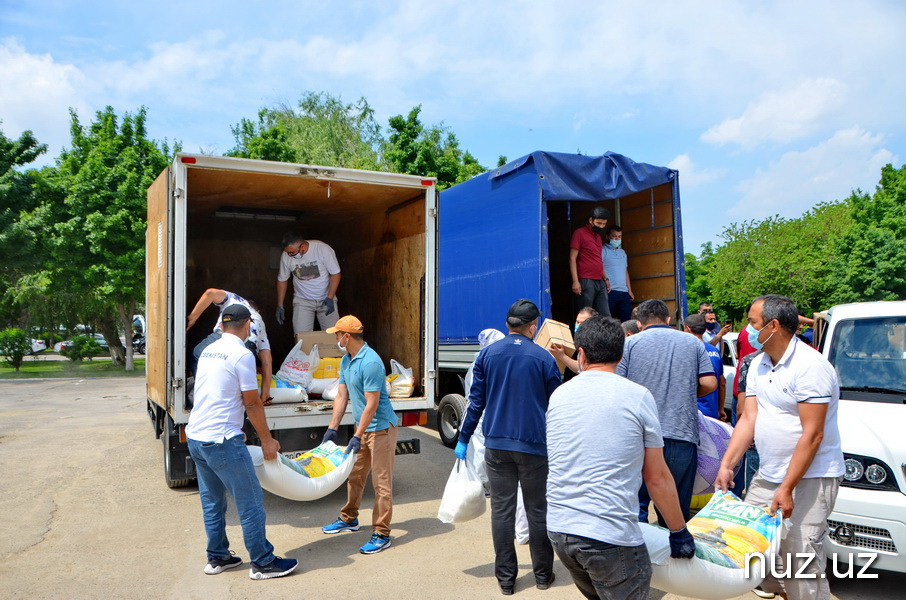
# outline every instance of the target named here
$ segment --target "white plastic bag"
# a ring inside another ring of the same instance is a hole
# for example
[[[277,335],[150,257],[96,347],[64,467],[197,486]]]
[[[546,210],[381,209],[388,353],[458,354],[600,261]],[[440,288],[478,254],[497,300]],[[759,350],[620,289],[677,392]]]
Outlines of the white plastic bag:
[[[460,523],[472,520],[483,514],[486,510],[486,502],[482,484],[478,477],[471,469],[466,461],[457,459],[446,485],[437,516],[442,523]]]
[[[390,385],[390,390],[389,394],[391,398],[407,398],[411,397],[414,391],[415,381],[413,375],[413,369],[405,367],[395,360],[391,358],[390,362],[391,368],[391,372],[388,378]]]
[[[515,528],[515,537],[518,544],[523,545],[528,544],[530,536],[527,515],[525,509],[521,485],[520,483],[517,487],[517,502]]]
[[[304,353],[301,348],[303,342],[301,339],[292,349],[287,356],[277,373],[279,377],[285,380],[302,385],[307,389],[310,387],[313,374],[318,369],[319,359],[317,345],[314,345],[308,354]]]
[[[333,401],[337,397],[339,382],[339,378],[331,380],[331,382],[325,389],[322,393],[322,399],[327,400]]]
[[[704,415],[699,410],[698,418],[699,435],[697,469],[693,490],[693,495],[707,494],[714,491],[714,483],[724,454],[728,448],[733,429],[729,424]],[[742,461],[736,466],[736,472],[741,467]]]
[[[294,461],[278,453],[277,460],[265,461],[262,449],[258,446],[247,446],[255,468],[256,474],[263,489],[288,499],[302,501],[316,500],[329,494],[338,488],[348,477],[355,463],[355,453],[345,454],[345,450],[331,442],[326,442],[305,454],[314,454],[332,461],[335,466],[325,473],[315,475],[309,474]]]
[[[309,388],[309,392],[312,394],[319,394],[324,395],[325,391],[332,387],[336,387],[338,384],[339,378],[313,378],[312,382]]]

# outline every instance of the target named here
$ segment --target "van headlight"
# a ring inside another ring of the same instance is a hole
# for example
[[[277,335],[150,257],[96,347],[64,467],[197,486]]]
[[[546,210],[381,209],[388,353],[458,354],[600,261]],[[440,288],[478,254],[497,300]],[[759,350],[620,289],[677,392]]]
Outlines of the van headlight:
[[[844,453],[845,471],[842,486],[865,489],[892,491],[899,491],[893,472],[887,464],[875,458],[854,454]]]

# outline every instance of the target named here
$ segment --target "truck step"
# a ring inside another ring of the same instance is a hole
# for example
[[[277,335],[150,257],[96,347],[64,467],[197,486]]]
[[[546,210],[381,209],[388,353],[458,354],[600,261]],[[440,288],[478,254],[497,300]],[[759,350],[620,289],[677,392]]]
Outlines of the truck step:
[[[399,440],[396,445],[395,455],[416,454],[420,454],[420,439],[412,439],[410,440]]]

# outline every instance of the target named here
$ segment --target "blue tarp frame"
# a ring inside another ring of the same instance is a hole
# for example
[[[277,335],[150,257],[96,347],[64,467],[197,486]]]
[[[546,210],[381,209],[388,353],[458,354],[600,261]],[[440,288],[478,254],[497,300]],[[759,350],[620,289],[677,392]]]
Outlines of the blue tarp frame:
[[[687,313],[679,195],[678,172],[673,169],[635,162],[625,156],[611,152],[596,156],[537,151],[441,192],[439,228],[439,318],[438,339],[441,344],[477,343],[477,333],[488,327],[504,329],[506,310],[516,298],[525,297],[537,302],[546,319],[551,316],[547,202],[597,202],[616,199],[666,184],[671,184],[673,201],[674,255],[680,296],[676,297],[684,317]]]

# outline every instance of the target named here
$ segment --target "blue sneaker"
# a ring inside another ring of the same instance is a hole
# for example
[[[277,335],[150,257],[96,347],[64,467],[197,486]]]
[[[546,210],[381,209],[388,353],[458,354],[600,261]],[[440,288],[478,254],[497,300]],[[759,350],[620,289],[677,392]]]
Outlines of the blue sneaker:
[[[325,534],[336,534],[344,532],[351,532],[358,531],[360,528],[358,519],[355,519],[351,522],[344,522],[341,518],[337,518],[334,522],[322,528],[322,532]]]
[[[372,554],[377,553],[391,546],[391,540],[390,536],[376,533],[373,533],[369,541],[360,548],[360,552],[364,554]]]
[[[242,559],[236,556],[230,550],[230,554],[227,558],[209,557],[208,562],[204,569],[204,573],[211,575],[219,574],[228,569],[234,568],[238,566],[242,563]]]
[[[296,569],[298,562],[296,559],[291,559],[275,557],[274,561],[267,565],[262,567],[253,562],[249,574],[250,578],[254,580],[261,580],[286,576]]]

